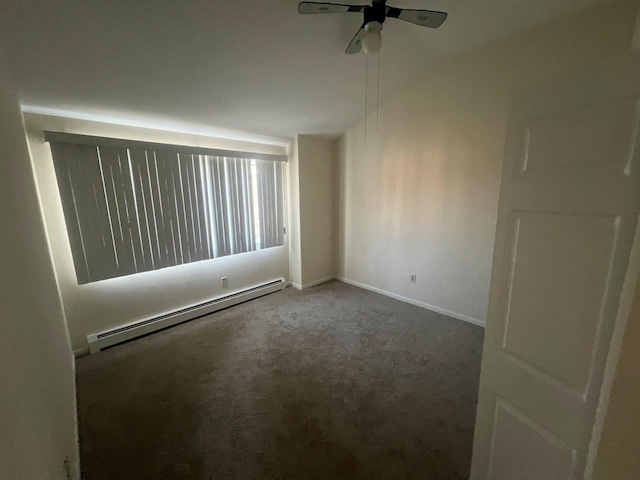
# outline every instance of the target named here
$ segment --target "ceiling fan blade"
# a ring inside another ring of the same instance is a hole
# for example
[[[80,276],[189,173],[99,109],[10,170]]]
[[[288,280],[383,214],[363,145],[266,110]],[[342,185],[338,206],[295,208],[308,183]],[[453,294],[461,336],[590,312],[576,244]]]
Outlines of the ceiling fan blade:
[[[347,54],[355,54],[360,52],[362,48],[362,40],[366,34],[365,24],[363,24],[351,41],[346,51]]]
[[[447,13],[445,12],[426,10],[404,9],[391,7],[387,7],[387,11],[386,16],[390,18],[395,18],[419,25],[434,28],[438,28],[443,24],[447,17]]]
[[[298,7],[298,12],[301,14],[316,14],[335,13],[356,12],[360,12],[364,11],[365,6],[357,5],[349,5],[318,2],[301,2]]]

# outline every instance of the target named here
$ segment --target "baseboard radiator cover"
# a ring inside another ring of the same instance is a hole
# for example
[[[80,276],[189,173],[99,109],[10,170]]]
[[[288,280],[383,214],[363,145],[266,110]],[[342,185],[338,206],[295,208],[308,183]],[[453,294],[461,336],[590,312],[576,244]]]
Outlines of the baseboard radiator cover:
[[[161,315],[137,321],[118,327],[87,335],[90,354],[97,353],[104,349],[126,341],[194,319],[274,292],[284,290],[286,286],[286,281],[283,277],[275,280],[258,285],[227,295],[222,296]]]

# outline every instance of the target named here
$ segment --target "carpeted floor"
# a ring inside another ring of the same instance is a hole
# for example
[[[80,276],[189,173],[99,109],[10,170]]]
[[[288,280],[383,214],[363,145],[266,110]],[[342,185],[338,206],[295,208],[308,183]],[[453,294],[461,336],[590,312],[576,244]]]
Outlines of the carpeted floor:
[[[84,358],[77,362],[77,379],[82,469],[85,480],[257,479],[468,479],[483,336],[483,329],[336,281],[304,291],[285,290]]]

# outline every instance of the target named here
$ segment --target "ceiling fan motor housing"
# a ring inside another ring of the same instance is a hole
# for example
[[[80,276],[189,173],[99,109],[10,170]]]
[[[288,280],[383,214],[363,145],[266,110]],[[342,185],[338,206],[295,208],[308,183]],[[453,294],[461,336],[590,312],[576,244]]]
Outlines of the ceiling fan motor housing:
[[[371,6],[366,6],[364,10],[364,25],[368,25],[372,22],[378,22],[381,26],[384,22],[386,17],[386,7],[384,1],[374,1]]]

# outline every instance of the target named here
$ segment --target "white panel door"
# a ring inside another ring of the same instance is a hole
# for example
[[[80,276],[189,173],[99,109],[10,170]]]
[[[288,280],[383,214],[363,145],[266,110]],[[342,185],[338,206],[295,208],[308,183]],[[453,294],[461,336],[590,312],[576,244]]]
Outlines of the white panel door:
[[[489,308],[482,367],[471,479],[530,480],[575,479],[583,477],[602,380],[640,206],[638,132],[640,89],[640,57],[631,54],[606,63],[579,76],[558,81],[517,97],[512,103],[505,152]]]

